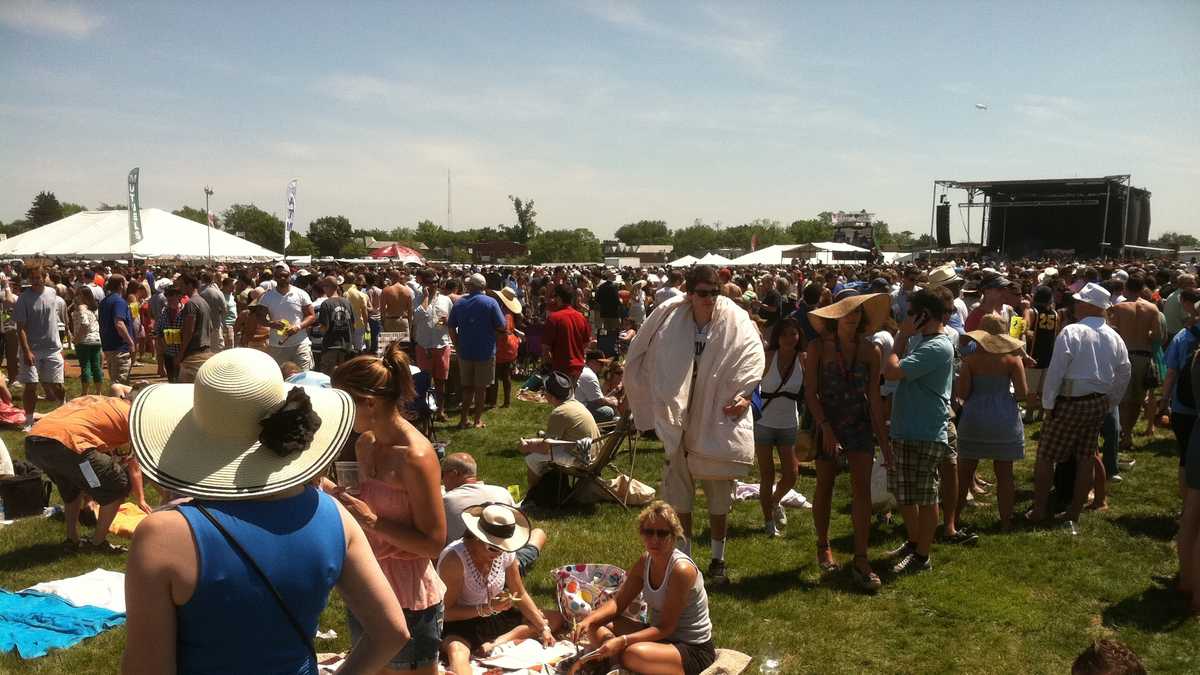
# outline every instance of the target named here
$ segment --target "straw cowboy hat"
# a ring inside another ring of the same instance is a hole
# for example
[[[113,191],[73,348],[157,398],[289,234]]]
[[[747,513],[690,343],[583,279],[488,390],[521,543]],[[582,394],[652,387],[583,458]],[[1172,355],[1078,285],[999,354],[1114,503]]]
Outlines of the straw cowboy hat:
[[[217,353],[198,370],[195,384],[159,384],[148,387],[133,402],[130,421],[132,446],[145,475],[166,488],[194,497],[217,500],[241,500],[274,494],[308,482],[323,471],[342,449],[354,425],[354,404],[348,393],[338,390],[285,384],[277,363],[268,355],[255,349],[237,348]]]
[[[1023,349],[1025,345],[1023,341],[1006,334],[996,334],[983,330],[973,330],[965,334],[979,344],[982,349],[993,354],[1009,354]]]
[[[522,306],[516,295],[515,291],[510,286],[505,286],[498,291],[491,292],[512,314],[519,315],[522,313]]]
[[[890,296],[883,293],[875,294],[862,294],[850,296],[830,305],[809,311],[807,315],[814,326],[818,331],[824,331],[823,320],[830,320],[835,321],[862,307],[866,315],[866,332],[873,332],[884,323],[890,311]]]
[[[936,269],[929,273],[927,284],[928,287],[935,288],[940,286],[944,286],[963,279],[957,274],[953,265],[946,265]]]
[[[514,552],[529,543],[531,535],[531,528],[529,518],[517,508],[504,504],[491,502],[472,506],[464,510],[461,517],[468,531],[481,541],[507,552]]]

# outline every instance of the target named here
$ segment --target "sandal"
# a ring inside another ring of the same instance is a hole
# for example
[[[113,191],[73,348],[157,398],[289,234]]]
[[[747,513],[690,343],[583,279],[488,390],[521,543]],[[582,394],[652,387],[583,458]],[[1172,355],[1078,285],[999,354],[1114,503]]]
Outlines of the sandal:
[[[79,551],[81,547],[81,541],[67,538],[60,545],[64,553],[74,553]]]
[[[827,552],[831,552],[831,545],[827,543],[823,545],[819,544],[817,546],[817,560],[818,566],[823,573],[830,573],[838,571],[839,567],[835,560],[832,560],[832,553],[830,560],[822,560],[822,553]]]
[[[91,552],[107,554],[123,554],[128,552],[128,548],[124,546],[116,545],[106,540],[98,544],[94,544],[89,540],[82,540],[80,546],[80,550],[87,552]]]
[[[882,585],[880,577],[870,568],[868,556],[864,554],[856,554],[854,557],[855,564],[851,567],[852,574],[855,584],[863,591],[872,594],[876,593],[881,589]],[[868,572],[863,572],[857,564],[860,560],[867,564]]]

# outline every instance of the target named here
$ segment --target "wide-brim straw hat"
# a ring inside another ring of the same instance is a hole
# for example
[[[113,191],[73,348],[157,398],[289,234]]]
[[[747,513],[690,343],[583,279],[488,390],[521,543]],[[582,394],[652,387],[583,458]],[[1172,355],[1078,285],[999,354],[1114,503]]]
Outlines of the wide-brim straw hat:
[[[135,454],[145,475],[165,488],[197,498],[217,500],[242,500],[275,494],[311,480],[325,470],[343,448],[353,428],[355,409],[351,396],[340,390],[286,384],[276,362],[268,355],[255,349],[237,348],[215,354],[199,370],[194,384],[156,384],[145,389],[133,402],[130,421],[131,440]],[[288,395],[295,386],[305,393],[320,420],[308,445],[285,456],[259,441],[264,428],[261,422],[287,405],[298,405]]]
[[[505,286],[498,291],[494,291],[493,294],[512,314],[518,315],[522,314],[522,306],[516,295],[515,291],[511,287]]]
[[[1022,350],[1025,346],[1024,341],[1006,334],[994,334],[984,330],[976,330],[965,333],[986,351],[993,354],[1007,354]]]
[[[467,529],[479,540],[507,552],[514,552],[529,543],[531,536],[531,527],[529,519],[521,510],[507,504],[489,502],[468,507],[462,512],[461,517]]]
[[[926,286],[933,288],[946,285],[963,280],[956,271],[953,265],[946,265],[936,269],[929,273]]]
[[[824,307],[809,311],[807,315],[814,328],[824,333],[824,320],[836,321],[861,307],[866,314],[866,332],[874,332],[885,322],[890,311],[890,295],[883,293],[875,293],[850,296]]]

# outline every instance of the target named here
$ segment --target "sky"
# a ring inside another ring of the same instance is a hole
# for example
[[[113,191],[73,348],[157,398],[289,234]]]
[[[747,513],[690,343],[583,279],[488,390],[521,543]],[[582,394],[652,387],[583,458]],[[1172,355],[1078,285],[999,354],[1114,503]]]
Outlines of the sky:
[[[0,221],[21,218],[41,189],[84,205],[124,202],[127,171],[140,166],[142,207],[203,206],[203,186],[213,186],[212,210],[247,202],[282,215],[288,179],[299,178],[296,223],[341,213],[359,228],[392,228],[428,219],[447,224],[447,171],[452,172],[454,229],[514,222],[508,194],[534,200],[542,228],[588,228],[604,239],[623,223],[659,218],[678,228],[699,219],[734,226],[760,217],[789,222],[825,211],[868,209],[900,231],[929,232],[933,179],[1009,179],[1132,174],[1134,184],[1152,190],[1153,236],[1169,230],[1200,235],[1200,2],[782,2],[778,3],[476,2],[68,2],[0,0]],[[960,212],[952,213],[956,241],[964,239]]]

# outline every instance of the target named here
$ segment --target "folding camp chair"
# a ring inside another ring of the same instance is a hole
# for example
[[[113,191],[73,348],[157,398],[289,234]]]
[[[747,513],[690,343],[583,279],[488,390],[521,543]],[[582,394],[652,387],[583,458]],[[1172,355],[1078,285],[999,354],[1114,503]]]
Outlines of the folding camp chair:
[[[595,482],[617,502],[628,508],[625,500],[613,490],[603,478],[603,470],[610,465],[619,453],[623,444],[632,431],[632,427],[627,418],[619,421],[616,427],[593,441],[587,461],[583,463],[562,464],[554,461],[552,451],[550,468],[559,471],[573,483],[565,495],[559,499],[558,505],[563,506],[572,500],[582,488],[590,482]],[[570,441],[569,446],[573,448],[576,444]]]

